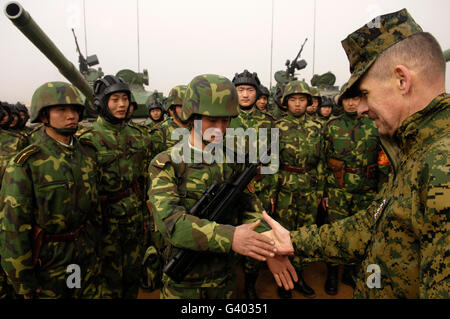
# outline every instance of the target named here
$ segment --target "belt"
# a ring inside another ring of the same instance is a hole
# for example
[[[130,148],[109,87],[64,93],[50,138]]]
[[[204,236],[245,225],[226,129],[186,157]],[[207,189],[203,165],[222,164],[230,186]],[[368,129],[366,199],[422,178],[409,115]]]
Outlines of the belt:
[[[74,231],[69,233],[59,234],[44,234],[44,241],[47,242],[64,242],[73,241],[78,238],[78,237],[80,233],[85,227],[85,225],[81,225],[79,228]]]
[[[281,165],[280,169],[286,171],[293,172],[301,174],[312,170],[313,168],[314,167],[308,166],[304,167],[294,167],[285,165]]]

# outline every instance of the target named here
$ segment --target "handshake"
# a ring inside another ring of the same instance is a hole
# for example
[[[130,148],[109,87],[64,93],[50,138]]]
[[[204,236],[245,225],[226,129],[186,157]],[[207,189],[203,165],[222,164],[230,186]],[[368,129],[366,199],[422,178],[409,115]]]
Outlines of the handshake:
[[[294,256],[294,249],[291,241],[290,232],[273,219],[264,211],[262,216],[272,229],[268,231],[259,234],[253,231],[260,223],[260,221],[250,224],[245,224],[237,227],[234,236],[232,246],[233,251],[260,261],[266,261],[269,268],[273,275],[276,282],[279,287],[283,287],[287,290],[292,290],[294,287],[294,281],[297,282],[298,278],[295,269],[289,261],[289,256]]]

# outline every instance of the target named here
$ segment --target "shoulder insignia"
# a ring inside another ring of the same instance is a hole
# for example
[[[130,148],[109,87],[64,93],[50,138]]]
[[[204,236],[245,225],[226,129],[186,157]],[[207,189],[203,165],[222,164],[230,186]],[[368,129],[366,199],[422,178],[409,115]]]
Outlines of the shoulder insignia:
[[[39,146],[35,145],[30,145],[30,146],[26,148],[17,154],[14,159],[14,162],[22,166],[30,156],[34,154],[39,152],[41,150]]]
[[[158,154],[153,161],[153,165],[161,169],[163,169],[167,163],[171,162],[171,159],[169,153],[165,152],[161,152],[163,153]]]

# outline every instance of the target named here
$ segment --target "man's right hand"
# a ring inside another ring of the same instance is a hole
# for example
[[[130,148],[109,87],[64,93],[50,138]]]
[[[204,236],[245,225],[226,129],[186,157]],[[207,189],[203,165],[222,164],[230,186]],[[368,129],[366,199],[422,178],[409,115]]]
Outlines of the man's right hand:
[[[268,237],[262,234],[255,232],[254,229],[260,224],[261,220],[259,220],[254,223],[250,224],[244,224],[236,227],[233,238],[232,245],[232,250],[237,253],[246,256],[253,258],[260,261],[266,261],[266,257],[274,257],[277,252],[274,241]]]

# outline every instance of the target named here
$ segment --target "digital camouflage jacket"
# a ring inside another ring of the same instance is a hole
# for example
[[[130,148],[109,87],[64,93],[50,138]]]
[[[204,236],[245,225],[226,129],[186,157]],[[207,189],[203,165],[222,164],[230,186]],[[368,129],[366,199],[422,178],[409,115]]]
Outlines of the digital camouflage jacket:
[[[426,108],[412,115],[405,120],[392,138],[382,138],[383,146],[393,167],[393,171],[386,186],[366,212],[361,212],[330,225],[306,227],[291,233],[296,255],[310,259],[345,263],[353,260],[362,263],[354,295],[355,298],[450,298],[450,245],[449,202],[450,194],[450,159],[448,155],[450,147],[450,95],[442,94],[434,99]],[[369,265],[379,266],[380,283],[379,287],[369,288],[367,281],[374,282],[372,270],[368,270]]]

